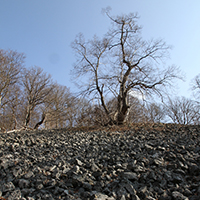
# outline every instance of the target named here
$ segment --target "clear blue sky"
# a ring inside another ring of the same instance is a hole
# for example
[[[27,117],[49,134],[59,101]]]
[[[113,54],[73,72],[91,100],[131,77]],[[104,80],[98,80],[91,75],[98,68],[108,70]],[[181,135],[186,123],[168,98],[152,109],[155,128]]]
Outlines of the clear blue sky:
[[[79,32],[82,32],[88,40],[95,34],[101,36],[107,32],[110,22],[107,17],[101,14],[101,9],[110,6],[112,9],[111,14],[115,15],[120,14],[127,14],[131,12],[138,12],[140,18],[138,22],[143,26],[142,34],[145,39],[157,38],[161,38],[167,42],[167,44],[172,45],[173,49],[170,51],[171,59],[167,61],[167,65],[175,64],[186,74],[186,83],[178,83],[179,89],[177,94],[189,97],[190,94],[189,87],[190,80],[195,76],[200,73],[200,0],[144,0],[51,0],[0,0],[0,48],[5,50],[10,49],[25,53],[26,57],[26,67],[35,66],[39,66],[52,75],[53,79],[60,84],[70,87],[73,93],[75,87],[70,80],[70,71],[75,60],[75,57],[70,46],[71,43]]]

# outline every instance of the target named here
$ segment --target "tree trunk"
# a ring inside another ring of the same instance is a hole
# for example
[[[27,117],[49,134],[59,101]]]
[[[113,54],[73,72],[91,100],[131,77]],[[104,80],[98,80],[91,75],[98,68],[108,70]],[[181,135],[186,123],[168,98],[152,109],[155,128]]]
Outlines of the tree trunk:
[[[127,98],[125,94],[124,94],[122,98],[119,94],[118,99],[118,107],[117,111],[118,110],[115,116],[115,120],[114,120],[116,124],[121,125],[124,123],[127,116],[128,110],[130,108],[127,104]]]
[[[46,115],[44,112],[42,115],[42,119],[35,125],[34,129],[38,129],[39,126],[44,122]]]
[[[127,116],[128,110],[129,107],[127,106],[125,107],[123,107],[117,114],[116,124],[121,125],[124,123]]]
[[[29,106],[28,106],[26,115],[25,120],[24,128],[25,127],[27,127],[30,121],[31,110]]]

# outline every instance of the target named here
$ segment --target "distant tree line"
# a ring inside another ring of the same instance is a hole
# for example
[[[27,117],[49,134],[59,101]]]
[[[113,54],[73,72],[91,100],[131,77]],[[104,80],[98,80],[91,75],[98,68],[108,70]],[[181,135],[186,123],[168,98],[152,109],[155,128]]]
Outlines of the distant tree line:
[[[36,129],[40,127],[50,129],[57,128],[81,126],[110,125],[116,124],[148,122],[154,123],[165,122],[170,122],[182,124],[200,124],[200,74],[193,79],[191,89],[194,93],[195,100],[189,99],[185,97],[169,97],[169,89],[175,85],[174,80],[178,79],[182,79],[179,69],[175,66],[171,66],[167,68],[162,67],[163,59],[167,57],[169,48],[162,40],[154,40],[146,41],[141,38],[141,27],[137,25],[137,15],[133,14],[111,17],[108,10],[104,11],[112,23],[112,26],[102,39],[95,36],[91,40],[85,41],[83,35],[79,34],[72,44],[77,60],[72,71],[74,77],[80,85],[80,95],[71,94],[70,88],[59,84],[52,79],[51,75],[43,71],[42,68],[35,66],[27,69],[24,65],[25,57],[23,53],[19,53],[11,50],[0,50],[0,127],[1,131],[25,128],[31,128]],[[138,99],[135,95],[131,95],[134,91],[142,96],[143,100]],[[161,100],[159,103],[152,98],[156,96]],[[83,85],[82,80],[85,81]]]
[[[75,125],[77,114],[74,113],[73,109],[75,109],[77,100],[70,92],[69,88],[62,86],[58,84],[52,80],[51,75],[45,72],[39,67],[32,67],[28,69],[24,67],[24,61],[25,55],[11,50],[7,51],[3,50],[0,50],[0,83],[1,81],[0,90],[0,126],[1,130],[8,130],[24,128],[37,128],[40,126],[47,128],[57,128]]]

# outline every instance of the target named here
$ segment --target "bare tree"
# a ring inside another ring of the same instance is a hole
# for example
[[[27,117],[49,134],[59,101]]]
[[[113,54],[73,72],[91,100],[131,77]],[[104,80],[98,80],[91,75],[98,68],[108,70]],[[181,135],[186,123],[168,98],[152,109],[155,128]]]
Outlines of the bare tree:
[[[16,107],[18,104],[18,97],[20,93],[19,83],[20,81],[20,73],[23,66],[25,56],[22,54],[15,51],[9,50],[8,51],[0,49],[0,129],[5,130],[11,129],[16,126],[16,124],[17,120],[15,115],[17,112]]]
[[[22,125],[21,122],[24,110],[24,106],[22,96],[23,98],[21,88],[17,85],[13,85],[11,90],[7,93],[7,97],[6,98],[7,104],[3,107],[4,113],[3,120],[2,120],[5,126],[6,131],[7,130],[11,130],[14,129],[21,128]],[[4,122],[5,119],[10,119],[8,120],[10,124],[9,125]]]
[[[169,98],[168,102],[169,103],[165,104],[166,108],[166,113],[169,117],[174,123],[183,124],[199,124],[200,122],[200,118],[199,105],[194,101],[185,97],[177,97],[173,100]]]
[[[199,103],[200,101],[200,74],[199,74],[196,76],[195,77],[191,82],[191,89],[193,90],[195,98],[196,98]]]
[[[92,126],[93,120],[90,119],[92,119],[93,111],[91,104],[87,99],[81,98],[75,98],[74,101],[73,109],[71,113],[73,114],[74,124],[76,126]]]
[[[164,88],[166,88],[173,85],[173,80],[179,77],[178,69],[174,66],[162,69],[161,65],[164,58],[168,57],[168,50],[171,48],[161,40],[154,40],[146,41],[142,40],[140,30],[142,29],[137,24],[137,15],[133,14],[111,17],[106,10],[106,14],[112,22],[112,27],[105,36],[104,38],[100,39],[95,35],[92,40],[85,41],[85,40],[82,34],[78,35],[72,44],[72,48],[73,48],[77,57],[76,63],[72,72],[77,79],[77,83],[80,83],[80,87],[83,94],[99,101],[105,112],[111,124],[123,124],[130,108],[127,100],[128,94],[131,90],[137,90],[146,96],[156,94],[161,97],[164,93]],[[105,99],[108,96],[114,96],[117,100],[117,106],[115,114],[112,116]]]
[[[7,51],[0,49],[0,109],[4,107],[8,102],[5,100],[9,98],[6,98],[7,94],[12,90],[13,90],[14,86],[18,81],[19,83],[19,75],[21,70],[23,66],[25,56],[23,55],[25,54],[17,53],[16,51],[12,51],[12,50]]]
[[[25,113],[24,126],[26,127],[29,125],[31,117],[31,116],[35,110],[36,113],[36,108],[43,105],[48,99],[48,97],[52,91],[54,86],[53,87],[51,76],[43,71],[40,67],[33,67],[29,69],[24,69],[23,75],[22,84],[24,88],[24,96],[26,103],[26,109]],[[42,119],[44,116],[43,114]]]
[[[163,106],[157,103],[148,103],[146,106],[146,110],[145,114],[146,118],[146,121],[154,123],[159,123],[164,120],[164,119],[166,116],[166,114],[164,110]]]
[[[74,98],[70,92],[69,88],[66,87],[58,84],[54,84],[53,92],[51,94],[48,98],[48,100],[45,104],[45,108],[47,116],[46,115],[45,126],[48,128],[62,128],[67,126],[73,126],[73,118],[71,114],[74,109]]]

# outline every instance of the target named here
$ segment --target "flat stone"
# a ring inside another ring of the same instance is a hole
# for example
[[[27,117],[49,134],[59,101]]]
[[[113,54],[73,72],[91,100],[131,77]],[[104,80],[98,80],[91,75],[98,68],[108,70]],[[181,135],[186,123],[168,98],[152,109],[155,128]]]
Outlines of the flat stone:
[[[179,192],[178,191],[174,191],[173,193],[172,191],[172,195],[174,199],[179,200],[190,200],[188,198]]]
[[[34,176],[34,173],[32,171],[28,171],[24,176],[27,180],[28,179]]]
[[[123,177],[121,178],[126,178],[130,180],[138,180],[138,177],[136,173],[132,172],[122,172],[121,176]]]
[[[106,195],[98,192],[94,194],[93,197],[94,200],[107,200],[109,197]]]

